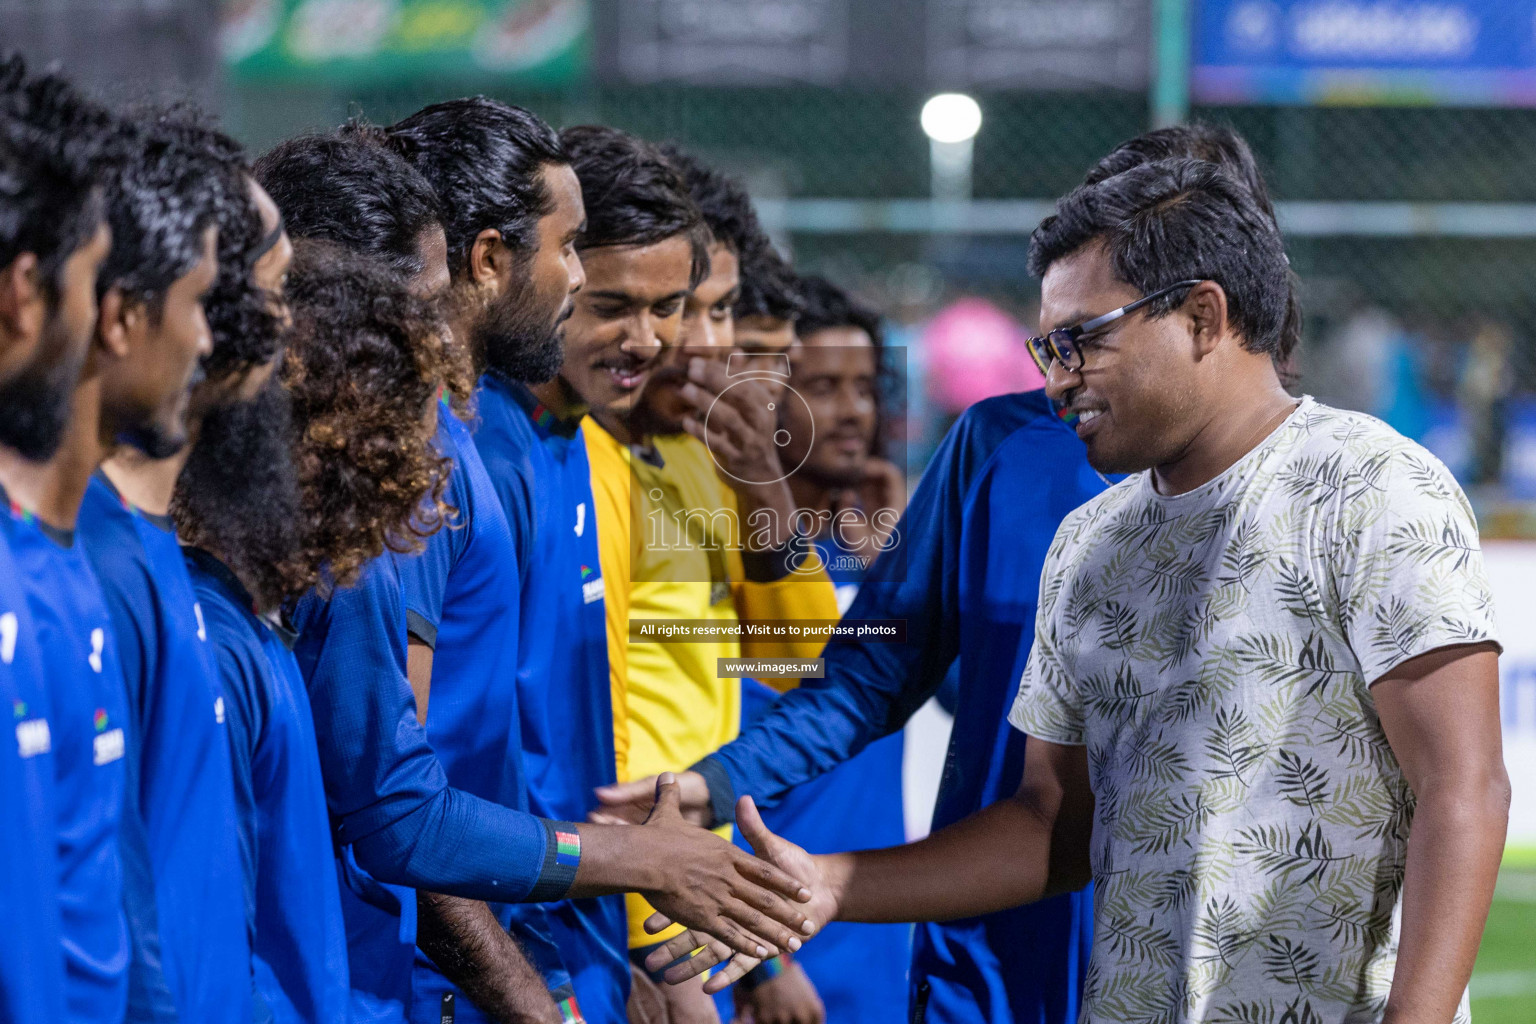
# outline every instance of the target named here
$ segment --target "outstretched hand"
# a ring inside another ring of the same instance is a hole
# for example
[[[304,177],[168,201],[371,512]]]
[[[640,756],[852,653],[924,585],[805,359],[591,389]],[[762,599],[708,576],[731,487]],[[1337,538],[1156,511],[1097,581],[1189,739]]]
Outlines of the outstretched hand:
[[[702,938],[673,958],[706,943],[724,951],[723,960],[734,952],[761,960],[800,947],[802,937],[812,935],[817,928],[798,905],[812,899],[812,893],[790,872],[749,854],[712,833],[685,821],[681,812],[680,789],[672,773],[663,773],[656,782],[654,806],[641,829],[647,842],[660,841],[656,854],[665,871],[663,887],[643,893],[660,912],[652,917],[684,925]],[[753,807],[751,815],[760,829],[762,824]]]
[[[640,780],[598,787],[595,791],[600,807],[589,813],[589,821],[602,824],[638,824],[646,821],[654,806],[658,777],[652,776]],[[684,820],[697,825],[709,827],[710,799],[709,788],[702,775],[691,771],[676,774],[680,813]]]
[[[689,929],[653,950],[646,959],[646,968],[655,972],[684,957],[690,957],[666,969],[664,977],[669,984],[679,984],[721,964],[726,965],[707,980],[705,991],[712,993],[721,991],[744,976],[766,957],[741,949],[706,929]],[[758,856],[803,884],[809,894],[805,910],[810,921],[823,923],[836,919],[837,903],[816,862],[804,849],[776,835],[765,826],[750,796],[743,796],[737,803],[737,825]],[[656,934],[678,920],[658,905],[658,911],[645,922],[646,931]]]

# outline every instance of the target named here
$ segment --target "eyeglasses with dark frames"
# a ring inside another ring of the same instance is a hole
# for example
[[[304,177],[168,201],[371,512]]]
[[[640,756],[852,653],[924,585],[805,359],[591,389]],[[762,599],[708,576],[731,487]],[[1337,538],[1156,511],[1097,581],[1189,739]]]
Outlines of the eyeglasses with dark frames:
[[[1076,371],[1083,366],[1083,351],[1077,343],[1080,338],[1097,332],[1152,302],[1183,288],[1188,288],[1201,283],[1206,279],[1184,280],[1155,291],[1121,307],[1073,326],[1056,329],[1043,336],[1031,337],[1027,342],[1029,352],[1042,374],[1048,374],[1052,361],[1059,361],[1067,371]]]

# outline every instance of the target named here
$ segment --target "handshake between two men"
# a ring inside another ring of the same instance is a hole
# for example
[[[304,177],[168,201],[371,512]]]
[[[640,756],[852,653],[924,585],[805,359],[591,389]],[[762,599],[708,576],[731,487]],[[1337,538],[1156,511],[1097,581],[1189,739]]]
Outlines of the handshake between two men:
[[[768,830],[750,796],[742,796],[736,806],[736,826],[758,856],[748,854],[705,829],[707,798],[683,791],[683,783],[696,790],[701,779],[689,772],[681,781],[669,771],[654,779],[654,802],[645,807],[651,794],[649,779],[599,790],[605,808],[590,815],[592,823],[606,825],[644,824],[630,833],[653,832],[658,840],[677,843],[669,862],[678,869],[665,887],[645,894],[657,911],[643,925],[653,935],[677,923],[687,929],[651,951],[644,964],[650,972],[661,972],[668,983],[678,985],[723,964],[705,983],[705,993],[721,992],[763,961],[784,951],[799,951],[802,942],[837,915],[837,903],[818,863],[803,849]]]

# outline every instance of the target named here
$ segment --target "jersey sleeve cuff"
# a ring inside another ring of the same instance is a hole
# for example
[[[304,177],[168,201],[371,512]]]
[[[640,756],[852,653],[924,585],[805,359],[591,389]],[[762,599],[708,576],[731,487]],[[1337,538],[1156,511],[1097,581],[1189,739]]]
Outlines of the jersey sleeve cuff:
[[[710,794],[710,809],[713,821],[709,823],[711,828],[734,824],[736,797],[733,783],[724,764],[710,755],[694,765],[688,770],[696,772],[704,778]]]
[[[575,880],[581,857],[581,838],[577,826],[572,823],[539,819],[546,832],[545,857],[538,877],[525,902],[553,902],[565,898]]]
[[[432,623],[418,612],[408,609],[405,614],[408,635],[419,640],[428,647],[435,650],[438,631],[437,626]]]

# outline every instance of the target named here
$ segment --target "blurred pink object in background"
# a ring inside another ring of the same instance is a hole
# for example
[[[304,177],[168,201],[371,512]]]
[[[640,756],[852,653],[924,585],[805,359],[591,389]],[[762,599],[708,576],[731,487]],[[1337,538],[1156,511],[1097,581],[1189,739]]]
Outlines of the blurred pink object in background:
[[[1008,315],[985,299],[969,297],[957,300],[935,315],[922,333],[928,393],[933,403],[947,412],[957,414],[981,399],[1010,392],[1043,388],[1044,380],[1027,351],[1024,334]]]

